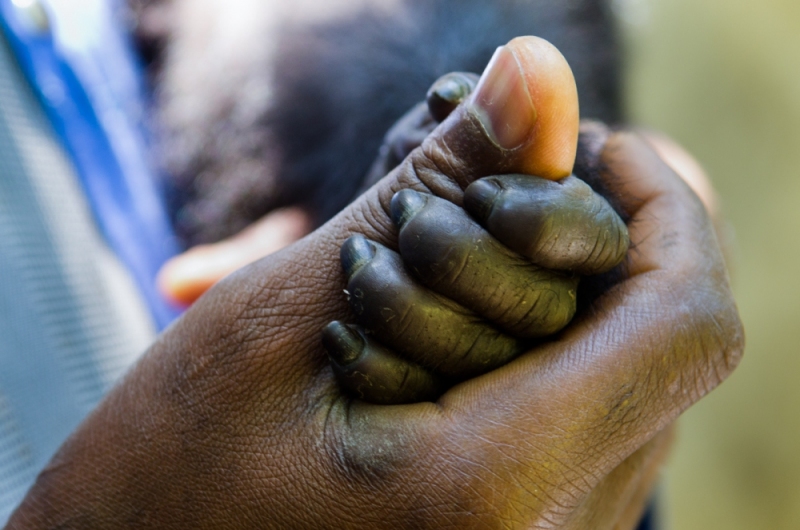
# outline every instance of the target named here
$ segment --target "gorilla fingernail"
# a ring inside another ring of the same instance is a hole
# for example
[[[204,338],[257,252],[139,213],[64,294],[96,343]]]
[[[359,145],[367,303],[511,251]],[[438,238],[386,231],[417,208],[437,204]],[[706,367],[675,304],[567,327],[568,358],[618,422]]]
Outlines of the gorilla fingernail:
[[[478,77],[473,74],[463,73],[458,72],[447,74],[436,81],[427,94],[427,102],[429,111],[432,117],[438,122],[444,121],[457,106],[469,96],[477,83]]]
[[[343,268],[348,277],[352,277],[356,272],[373,259],[376,253],[375,247],[367,238],[362,235],[356,235],[349,238],[343,245],[340,252],[340,257]]]
[[[485,222],[491,213],[495,203],[499,196],[502,189],[492,178],[485,178],[474,182],[465,190],[464,201],[464,206],[468,213],[481,222]]]
[[[424,208],[427,203],[427,196],[413,190],[402,190],[393,196],[390,207],[392,220],[399,229],[402,229],[418,212]]]
[[[329,323],[323,331],[322,338],[323,345],[332,360],[340,366],[344,367],[358,360],[364,350],[365,342],[359,333],[349,327],[349,326],[337,321]]]

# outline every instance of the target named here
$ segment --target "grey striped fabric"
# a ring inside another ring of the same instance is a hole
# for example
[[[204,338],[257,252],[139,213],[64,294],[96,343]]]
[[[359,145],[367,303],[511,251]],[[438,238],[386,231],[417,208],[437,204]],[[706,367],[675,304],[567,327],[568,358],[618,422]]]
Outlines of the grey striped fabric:
[[[97,231],[75,175],[35,97],[22,76],[7,45],[0,34],[0,528],[38,473],[61,443],[117,379],[154,338],[153,326],[130,278],[105,245]]]

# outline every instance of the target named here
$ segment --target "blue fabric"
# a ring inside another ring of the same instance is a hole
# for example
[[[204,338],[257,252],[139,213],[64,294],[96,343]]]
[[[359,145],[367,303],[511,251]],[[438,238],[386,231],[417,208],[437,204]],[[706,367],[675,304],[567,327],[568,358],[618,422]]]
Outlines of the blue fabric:
[[[38,98],[24,76],[8,44],[0,30],[0,527],[57,448],[155,337],[152,318],[129,274],[100,234],[77,175]]]
[[[117,3],[104,0],[42,0],[50,16],[50,29],[45,31],[32,27],[12,0],[0,0],[0,23],[24,72],[37,94],[55,130],[73,161],[98,225],[111,248],[130,271],[148,305],[158,328],[163,330],[180,312],[159,295],[155,282],[156,274],[165,261],[179,250],[160,192],[143,125],[144,92],[136,57],[114,9]]]

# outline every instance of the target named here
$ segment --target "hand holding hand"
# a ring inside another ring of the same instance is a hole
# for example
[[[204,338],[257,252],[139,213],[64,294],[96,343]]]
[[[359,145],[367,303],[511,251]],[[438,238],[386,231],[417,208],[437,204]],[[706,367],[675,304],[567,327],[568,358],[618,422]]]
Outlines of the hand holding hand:
[[[355,402],[342,395],[319,344],[319,330],[347,310],[337,249],[356,232],[390,249],[398,247],[391,215],[391,200],[400,189],[412,189],[462,205],[463,189],[482,177],[514,173],[546,174],[548,167],[531,167],[531,154],[559,146],[556,121],[564,112],[549,96],[564,94],[569,71],[559,54],[537,39],[514,40],[505,49],[516,61],[484,75],[483,84],[500,82],[518,118],[513,129],[497,134],[498,118],[469,105],[459,107],[398,169],[324,227],[294,245],[223,280],[170,329],[62,448],[9,524],[9,528],[451,528],[489,527],[632,528],[643,501],[638,494],[657,468],[666,440],[660,433],[682,412],[729,375],[742,353],[742,330],[711,224],[700,201],[642,140],[629,133],[609,134],[598,154],[603,180],[631,216],[629,277],[612,288],[556,340],[523,354],[505,366],[450,389],[437,402],[388,407]]]

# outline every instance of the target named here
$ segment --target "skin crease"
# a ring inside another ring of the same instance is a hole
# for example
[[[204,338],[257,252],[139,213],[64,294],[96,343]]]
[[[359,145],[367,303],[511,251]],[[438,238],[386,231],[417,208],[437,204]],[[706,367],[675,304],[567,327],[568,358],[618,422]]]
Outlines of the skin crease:
[[[467,107],[459,107],[399,168],[326,225],[299,242],[224,279],[163,336],[61,449],[9,523],[9,528],[587,528],[631,528],[642,502],[634,493],[649,483],[663,456],[664,432],[679,414],[723,381],[738,363],[743,349],[743,334],[719,248],[706,211],[696,196],[637,134],[612,133],[601,152],[606,184],[623,199],[623,207],[632,216],[629,278],[614,287],[555,341],[528,353],[504,367],[451,389],[436,403],[389,407],[352,402],[341,395],[319,344],[319,329],[347,312],[337,250],[355,232],[393,248],[397,240],[389,214],[390,199],[400,189],[410,188],[438,195],[459,205],[462,188],[477,178],[516,170],[527,161],[496,146]]]

